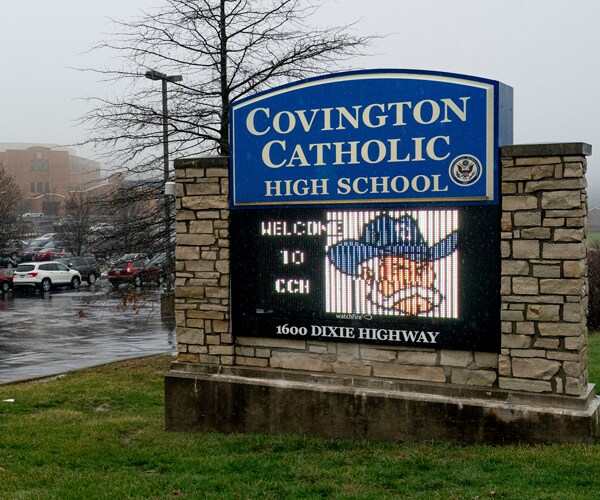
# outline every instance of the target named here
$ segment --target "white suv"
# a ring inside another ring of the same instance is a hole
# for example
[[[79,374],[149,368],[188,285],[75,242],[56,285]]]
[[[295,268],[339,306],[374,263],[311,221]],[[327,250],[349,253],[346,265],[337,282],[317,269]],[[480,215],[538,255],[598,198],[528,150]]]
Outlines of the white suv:
[[[51,288],[61,286],[69,286],[74,289],[78,288],[81,282],[81,277],[79,272],[71,269],[63,263],[54,261],[47,262],[30,262],[18,264],[13,277],[13,285],[14,289],[27,288],[39,288],[45,292],[50,291]]]

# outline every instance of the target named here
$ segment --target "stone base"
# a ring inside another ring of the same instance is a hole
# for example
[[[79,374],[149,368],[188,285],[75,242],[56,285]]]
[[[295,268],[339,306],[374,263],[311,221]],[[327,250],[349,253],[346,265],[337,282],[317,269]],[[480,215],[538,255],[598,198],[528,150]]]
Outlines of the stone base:
[[[454,388],[435,384],[419,384],[423,390],[418,393],[404,390],[410,385],[395,380],[372,381],[335,375],[293,374],[281,371],[232,368],[218,373],[210,373],[211,367],[175,363],[165,378],[166,429],[173,431],[210,431],[228,433],[263,433],[280,434],[291,433],[326,438],[365,439],[383,441],[443,441],[468,444],[483,443],[592,443],[600,433],[599,409],[600,401],[591,385],[585,395],[578,398],[521,394],[514,403],[515,391]],[[525,404],[528,395],[534,404]]]

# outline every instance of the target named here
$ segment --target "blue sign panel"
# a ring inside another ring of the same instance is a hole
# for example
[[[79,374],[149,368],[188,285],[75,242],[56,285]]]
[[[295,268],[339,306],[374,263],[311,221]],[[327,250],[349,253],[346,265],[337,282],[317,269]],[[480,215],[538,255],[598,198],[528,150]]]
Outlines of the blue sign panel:
[[[496,81],[452,74],[396,70],[374,70],[334,74],[290,84],[232,103],[230,110],[231,207],[342,205],[373,203],[392,203],[497,204],[499,196],[499,146],[512,143],[512,89]]]

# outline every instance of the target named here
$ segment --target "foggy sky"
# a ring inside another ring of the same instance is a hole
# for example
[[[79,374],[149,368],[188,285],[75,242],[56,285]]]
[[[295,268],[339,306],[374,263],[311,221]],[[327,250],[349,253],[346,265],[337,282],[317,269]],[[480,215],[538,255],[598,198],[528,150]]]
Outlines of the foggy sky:
[[[600,112],[600,100],[596,96],[600,75],[600,37],[596,34],[600,11],[599,0],[386,0],[330,0],[321,11],[320,23],[337,25],[359,20],[354,28],[358,34],[387,35],[368,50],[371,56],[352,61],[354,68],[392,68],[443,71],[498,80],[514,88],[514,143],[586,142],[593,145],[592,155],[588,160],[588,182],[593,204],[600,204],[600,159],[600,128],[597,123]],[[99,76],[72,68],[115,66],[116,62],[104,54],[87,50],[113,29],[108,18],[129,19],[138,15],[141,7],[150,12],[161,0],[29,0],[1,2],[0,30],[2,81],[0,96],[0,142],[75,143],[84,137],[76,122],[88,109],[87,96],[100,97],[122,91],[101,81]]]

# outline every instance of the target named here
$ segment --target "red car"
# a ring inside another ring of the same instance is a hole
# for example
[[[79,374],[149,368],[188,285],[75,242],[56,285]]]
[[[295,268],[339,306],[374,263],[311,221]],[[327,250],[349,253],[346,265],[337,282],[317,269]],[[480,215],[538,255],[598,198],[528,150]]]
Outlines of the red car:
[[[16,269],[8,269],[2,268],[4,269],[0,269],[0,291],[4,294],[9,292],[13,287],[13,276]]]
[[[129,254],[124,256],[111,267],[108,272],[108,280],[114,287],[118,287],[121,284],[126,283],[130,283],[137,287],[141,286],[144,279],[143,272],[146,268],[149,260],[134,254]]]
[[[54,260],[59,258],[68,257],[73,257],[72,253],[67,251],[63,248],[56,247],[52,247],[48,248],[44,247],[35,254],[35,261],[43,261]]]

